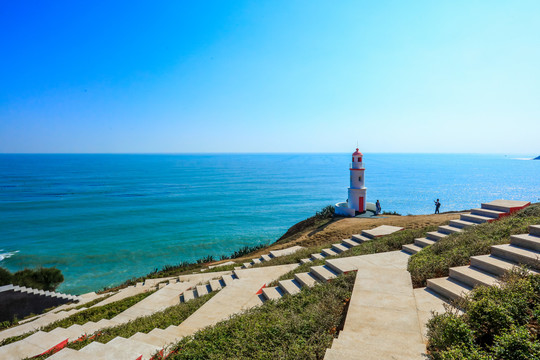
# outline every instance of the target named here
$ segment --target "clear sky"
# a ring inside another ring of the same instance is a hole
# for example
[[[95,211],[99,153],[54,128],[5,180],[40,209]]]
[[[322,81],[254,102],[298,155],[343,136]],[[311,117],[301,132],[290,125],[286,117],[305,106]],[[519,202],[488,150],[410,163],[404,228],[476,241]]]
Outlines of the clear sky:
[[[362,152],[460,152],[540,154],[540,1],[327,1],[307,0],[227,1],[16,1],[1,1],[0,12],[0,152],[128,152],[350,152],[358,141]]]

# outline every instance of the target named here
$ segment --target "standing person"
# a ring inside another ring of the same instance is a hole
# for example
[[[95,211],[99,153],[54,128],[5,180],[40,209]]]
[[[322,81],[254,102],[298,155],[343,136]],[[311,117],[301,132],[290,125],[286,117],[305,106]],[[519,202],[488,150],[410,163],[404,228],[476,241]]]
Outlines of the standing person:
[[[381,206],[379,200],[377,200],[376,203],[376,215],[379,215],[381,211]]]
[[[435,202],[435,214],[439,214],[439,211],[441,204],[439,201],[439,200],[438,198]]]

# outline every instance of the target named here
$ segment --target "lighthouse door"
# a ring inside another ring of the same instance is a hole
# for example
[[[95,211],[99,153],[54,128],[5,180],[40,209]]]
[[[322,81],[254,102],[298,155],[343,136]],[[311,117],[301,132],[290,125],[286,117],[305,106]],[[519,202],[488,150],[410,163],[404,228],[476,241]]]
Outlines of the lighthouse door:
[[[360,196],[362,197],[359,197],[359,212],[363,212],[365,211],[364,206],[364,197]]]

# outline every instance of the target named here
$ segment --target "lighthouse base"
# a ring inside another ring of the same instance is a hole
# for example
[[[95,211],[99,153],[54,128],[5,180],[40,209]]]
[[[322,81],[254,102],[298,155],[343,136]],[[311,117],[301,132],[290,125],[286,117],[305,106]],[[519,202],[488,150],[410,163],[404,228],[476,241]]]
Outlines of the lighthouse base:
[[[366,202],[366,211],[361,213],[354,209],[347,207],[349,206],[348,202],[342,202],[334,205],[335,211],[335,216],[352,217],[358,216],[361,217],[374,217],[376,213],[376,206],[374,203]]]

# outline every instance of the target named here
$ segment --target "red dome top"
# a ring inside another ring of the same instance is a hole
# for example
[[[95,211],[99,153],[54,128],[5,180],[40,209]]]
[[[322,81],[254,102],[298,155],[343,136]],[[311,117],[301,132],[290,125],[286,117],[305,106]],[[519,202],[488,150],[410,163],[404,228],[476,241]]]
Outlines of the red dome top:
[[[357,147],[356,150],[352,155],[355,156],[363,156],[363,155],[359,150]]]

